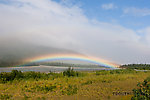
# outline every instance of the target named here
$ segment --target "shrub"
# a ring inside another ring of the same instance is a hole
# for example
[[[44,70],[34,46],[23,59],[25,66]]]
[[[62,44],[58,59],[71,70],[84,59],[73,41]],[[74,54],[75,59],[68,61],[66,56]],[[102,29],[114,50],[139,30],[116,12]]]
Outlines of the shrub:
[[[130,99],[135,100],[150,100],[150,77],[148,77],[148,78],[143,81],[145,82],[139,83],[137,84],[138,88],[137,89],[133,89],[134,96]]]
[[[82,74],[80,74],[80,73],[73,70],[74,69],[70,67],[65,71],[63,73],[64,76],[72,77],[70,76],[74,77],[72,76],[77,76],[77,77]]]
[[[24,74],[24,78],[28,79],[31,78],[35,79],[40,78],[42,77],[42,73],[38,72],[31,71],[29,72],[25,72]]]
[[[11,79],[9,80],[14,80],[15,78],[20,79],[18,78],[23,78],[23,73],[20,71],[16,70],[12,70],[11,74],[10,72]]]
[[[15,78],[18,79],[23,78],[23,73],[20,71],[16,70],[12,70],[12,72],[4,72],[0,73],[0,81],[3,83],[5,83],[9,81],[13,81]]]

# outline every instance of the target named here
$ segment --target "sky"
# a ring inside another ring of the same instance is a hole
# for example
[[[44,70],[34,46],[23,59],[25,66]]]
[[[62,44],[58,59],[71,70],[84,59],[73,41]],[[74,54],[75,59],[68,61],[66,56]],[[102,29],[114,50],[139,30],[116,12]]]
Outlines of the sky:
[[[135,63],[150,63],[150,16],[150,0],[0,0],[0,48],[3,45],[11,46],[16,43],[24,43],[43,46],[48,47],[60,48],[74,51],[83,54],[94,57],[100,58],[120,64]],[[20,48],[16,46],[16,50]]]

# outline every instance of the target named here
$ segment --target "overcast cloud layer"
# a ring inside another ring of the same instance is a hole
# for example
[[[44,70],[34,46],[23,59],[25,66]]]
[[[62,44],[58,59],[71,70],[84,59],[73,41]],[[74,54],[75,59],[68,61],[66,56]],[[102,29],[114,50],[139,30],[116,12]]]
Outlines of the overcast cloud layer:
[[[12,0],[8,3],[1,3],[0,6],[0,46],[5,45],[4,41],[7,42],[12,41],[8,44],[12,45],[14,40],[18,42],[22,41],[30,44],[40,45],[50,47],[62,48],[72,50],[84,54],[91,56],[102,58],[108,60],[113,61],[120,64],[127,63],[150,63],[150,26],[143,29],[135,30],[126,28],[118,24],[106,23],[98,21],[95,19],[90,19],[86,17],[82,9],[77,5],[67,6],[63,4],[54,1],[46,0]]]

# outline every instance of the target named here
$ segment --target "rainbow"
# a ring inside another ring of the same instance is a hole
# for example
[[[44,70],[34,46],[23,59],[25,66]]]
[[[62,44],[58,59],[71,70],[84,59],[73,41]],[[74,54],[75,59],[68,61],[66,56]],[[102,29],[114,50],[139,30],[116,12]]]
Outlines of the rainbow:
[[[38,62],[52,61],[61,60],[77,60],[84,61],[95,64],[110,68],[116,68],[119,66],[117,64],[111,63],[105,60],[97,58],[90,57],[82,55],[68,54],[53,54],[49,55],[41,56],[37,57],[24,60],[29,63]]]

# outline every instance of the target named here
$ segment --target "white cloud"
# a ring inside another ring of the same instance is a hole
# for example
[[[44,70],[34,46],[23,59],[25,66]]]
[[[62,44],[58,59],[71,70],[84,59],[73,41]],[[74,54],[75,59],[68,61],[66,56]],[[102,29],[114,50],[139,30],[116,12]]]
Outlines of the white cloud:
[[[150,57],[149,52],[150,48],[144,45],[139,41],[140,37],[135,33],[137,32],[131,29],[128,29],[120,25],[116,25],[109,23],[103,23],[98,21],[94,21],[87,18],[83,13],[82,9],[75,5],[69,7],[53,1],[49,0],[13,0],[13,3],[9,4],[0,4],[0,39],[7,39],[12,38],[27,42],[41,45],[52,46],[60,48],[64,48],[69,49],[80,52],[85,54],[99,57],[118,62],[119,63],[127,63],[138,62],[139,58],[145,56],[144,60],[140,60],[141,62],[145,61],[150,61]]]
[[[117,6],[116,6],[112,3],[108,3],[110,4],[102,4],[102,6],[101,7],[106,10],[109,10],[117,8]]]
[[[140,33],[142,37],[142,41],[144,41],[144,43],[150,46],[150,27],[146,27],[146,28],[138,30],[139,34]]]
[[[150,15],[150,9],[146,8],[138,8],[132,7],[127,7],[129,8],[125,8],[123,11],[124,14],[126,15],[139,16],[146,16]]]

